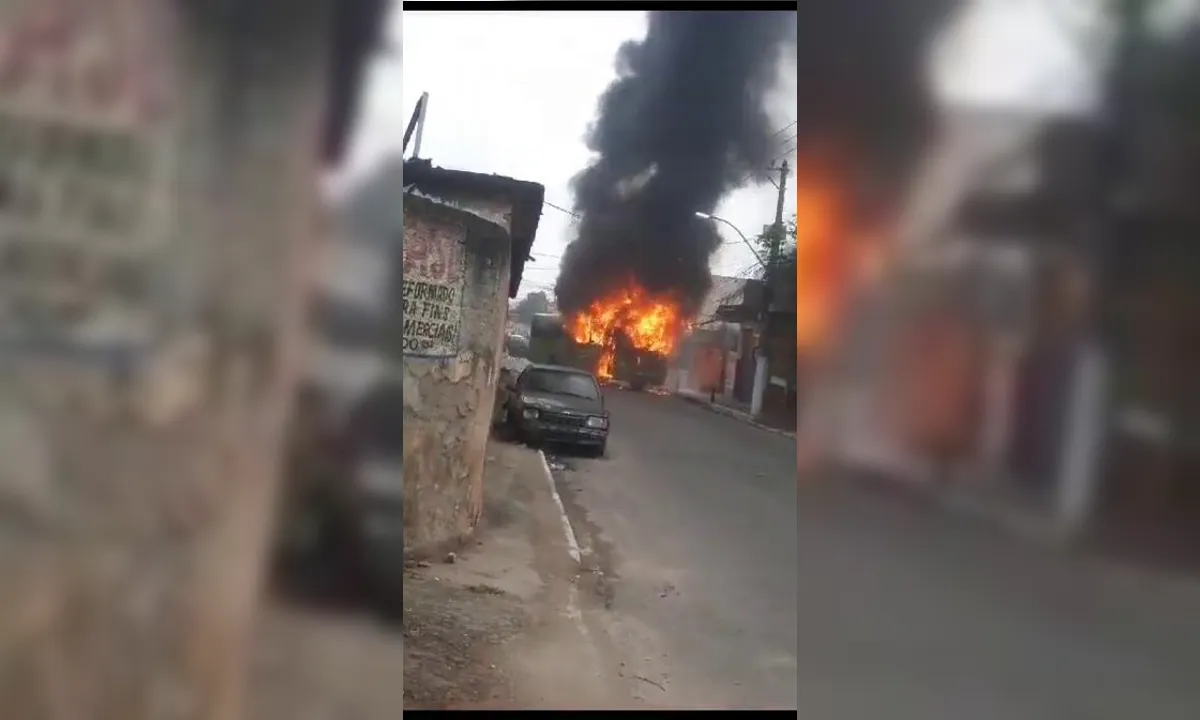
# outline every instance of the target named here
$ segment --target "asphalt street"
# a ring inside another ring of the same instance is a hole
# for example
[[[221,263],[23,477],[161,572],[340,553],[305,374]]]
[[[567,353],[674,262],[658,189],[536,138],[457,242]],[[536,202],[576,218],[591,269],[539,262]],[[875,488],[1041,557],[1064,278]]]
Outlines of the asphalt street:
[[[1058,720],[1187,719],[1200,717],[1200,690],[1194,671],[1200,667],[1200,588],[1192,579],[1171,577],[1017,539],[976,520],[949,515],[919,502],[852,480],[825,478],[821,485],[804,488],[799,508],[800,650],[799,675],[801,716],[834,720],[863,720],[886,717],[896,720]]]
[[[613,424],[607,459],[563,459],[566,469],[554,473],[586,559],[604,579],[600,591],[608,638],[637,676],[647,678],[642,699],[663,707],[797,707],[801,717],[822,720],[1075,720],[1193,720],[1200,717],[1200,583],[1045,548],[859,480],[826,477],[797,483],[795,442],[671,397],[613,391],[608,398]]]
[[[564,459],[573,469],[555,474],[581,544],[605,574],[604,589],[610,633],[633,664],[649,663],[644,699],[661,706],[795,707],[797,626],[796,447],[793,439],[762,430],[672,397],[612,390],[605,399],[613,419],[606,459]]]

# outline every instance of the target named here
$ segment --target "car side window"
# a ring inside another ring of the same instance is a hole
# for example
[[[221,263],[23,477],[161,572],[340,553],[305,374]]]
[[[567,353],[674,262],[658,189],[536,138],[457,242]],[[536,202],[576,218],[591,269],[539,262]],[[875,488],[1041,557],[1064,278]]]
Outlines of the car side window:
[[[517,377],[514,383],[514,387],[517,389],[523,389],[527,382],[527,378],[529,374],[529,370],[528,369],[521,372]]]

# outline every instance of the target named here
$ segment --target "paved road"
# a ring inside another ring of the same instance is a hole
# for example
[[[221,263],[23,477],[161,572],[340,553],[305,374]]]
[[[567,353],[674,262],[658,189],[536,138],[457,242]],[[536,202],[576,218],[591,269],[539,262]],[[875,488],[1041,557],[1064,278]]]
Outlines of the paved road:
[[[796,449],[794,440],[743,424],[673,397],[614,391],[607,397],[613,420],[607,459],[566,461],[574,469],[559,474],[559,488],[582,544],[605,573],[602,592],[607,602],[606,629],[630,664],[629,675],[644,676],[642,698],[657,705],[795,707],[797,633]]]
[[[617,579],[607,585],[607,633],[634,670],[666,688],[645,684],[643,698],[656,704],[760,707],[792,705],[805,717],[823,720],[1069,720],[1200,719],[1200,584],[1035,547],[965,518],[951,517],[913,500],[845,479],[806,484],[797,498],[794,443],[672,398],[614,392],[610,399],[614,428],[608,459],[569,461],[575,469],[559,473],[559,486],[586,551]]]
[[[853,720],[886,717],[896,720],[1009,720],[1118,720],[1139,717],[1167,720],[1200,718],[1200,690],[1195,673],[1200,666],[1200,592],[1191,581],[1161,577],[1091,558],[1049,550],[1002,535],[1000,531],[845,481],[806,489],[800,508],[800,630],[800,709],[816,719]]]

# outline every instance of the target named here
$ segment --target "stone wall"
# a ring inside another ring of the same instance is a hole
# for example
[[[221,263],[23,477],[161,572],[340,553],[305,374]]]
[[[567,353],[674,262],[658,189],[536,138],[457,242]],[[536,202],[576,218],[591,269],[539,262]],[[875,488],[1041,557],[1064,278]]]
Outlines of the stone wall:
[[[176,3],[147,0],[16,0],[0,6],[0,266],[0,587],[0,703],[5,717],[116,720],[224,719],[238,717],[246,647],[259,590],[282,423],[291,397],[307,248],[313,225],[325,47],[323,3],[240,2]]]
[[[511,243],[507,226],[486,218],[507,219],[505,210],[476,212],[408,194],[404,200],[404,308],[403,327],[405,548],[414,556],[431,552],[460,540],[474,529],[482,510],[483,469],[497,383],[502,362],[510,266]]]

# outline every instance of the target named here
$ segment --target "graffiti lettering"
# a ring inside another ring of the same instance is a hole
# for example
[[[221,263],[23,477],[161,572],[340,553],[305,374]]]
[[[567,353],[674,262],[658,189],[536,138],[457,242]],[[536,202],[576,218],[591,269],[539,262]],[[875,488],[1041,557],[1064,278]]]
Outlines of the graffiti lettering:
[[[459,287],[405,277],[403,284],[403,319],[402,350],[404,354],[445,357],[457,354],[462,305]]]

